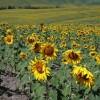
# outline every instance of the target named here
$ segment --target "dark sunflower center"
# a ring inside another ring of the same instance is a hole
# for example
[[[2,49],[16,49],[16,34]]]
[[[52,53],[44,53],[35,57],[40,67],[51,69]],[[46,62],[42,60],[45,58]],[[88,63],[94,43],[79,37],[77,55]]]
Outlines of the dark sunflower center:
[[[82,78],[85,80],[89,80],[89,78],[87,78],[87,74],[85,74]]]
[[[78,55],[76,53],[72,52],[69,54],[69,58],[75,60],[79,59],[78,58]]]
[[[7,37],[7,41],[10,42],[11,42],[11,37]]]
[[[37,64],[36,62],[36,67],[37,71],[41,74],[44,72],[43,69],[43,64],[39,62]]]
[[[48,56],[52,56],[54,52],[54,48],[51,46],[49,45],[45,47],[44,50],[44,54]]]
[[[89,80],[89,78],[87,78],[87,74],[83,75],[81,74],[83,73],[79,73],[78,75],[78,79],[87,80]]]
[[[78,76],[78,78],[82,78],[82,73],[79,73]]]
[[[91,56],[95,56],[96,54],[97,53],[93,52],[92,51]]]

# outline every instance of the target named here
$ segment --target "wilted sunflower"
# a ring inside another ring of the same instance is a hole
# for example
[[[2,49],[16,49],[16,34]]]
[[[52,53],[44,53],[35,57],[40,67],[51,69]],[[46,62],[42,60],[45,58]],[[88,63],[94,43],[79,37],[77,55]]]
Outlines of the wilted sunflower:
[[[31,50],[35,52],[35,53],[39,53],[41,50],[41,42],[36,42],[31,46]]]
[[[35,57],[35,60],[31,61],[29,65],[29,68],[36,79],[37,80],[42,81],[40,80],[45,80],[43,81],[47,80],[47,76],[50,76],[50,68],[46,66],[46,62],[43,60],[37,60]]]
[[[41,51],[44,57],[48,59],[52,59],[56,57],[56,52],[59,51],[55,48],[54,44],[46,43],[42,45],[42,47]]]
[[[8,36],[7,34],[4,38],[4,42],[9,45],[13,44],[13,35],[8,34]]]
[[[94,84],[94,78],[93,74],[84,67],[78,66],[74,66],[74,67],[71,73],[72,73],[72,75],[76,80],[77,83],[84,85],[87,87],[91,88]]]
[[[63,55],[63,63],[68,64],[76,64],[80,63],[80,62],[82,58],[81,52],[80,51],[68,50],[64,52]]]
[[[26,59],[27,55],[26,53],[22,52],[21,51],[19,55],[20,59]]]

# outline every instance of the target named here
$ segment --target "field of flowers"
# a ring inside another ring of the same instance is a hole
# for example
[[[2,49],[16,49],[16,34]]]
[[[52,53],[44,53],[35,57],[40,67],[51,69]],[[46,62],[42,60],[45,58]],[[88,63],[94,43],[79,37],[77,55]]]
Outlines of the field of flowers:
[[[18,86],[18,90],[24,89],[24,90],[29,98],[29,100],[99,100],[100,98],[100,25],[83,25],[79,24],[79,25],[68,24],[62,25],[55,25],[49,24],[51,25],[44,25],[46,24],[42,23],[39,25],[14,25],[12,26],[8,24],[1,23],[0,26],[0,71],[6,70],[10,70],[11,72],[15,73],[17,78],[19,79],[21,83],[19,87]]]

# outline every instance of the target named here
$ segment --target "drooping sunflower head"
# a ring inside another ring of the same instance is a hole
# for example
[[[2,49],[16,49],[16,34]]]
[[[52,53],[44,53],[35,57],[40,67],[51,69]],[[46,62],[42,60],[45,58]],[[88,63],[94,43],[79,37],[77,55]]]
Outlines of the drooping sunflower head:
[[[84,86],[91,88],[94,84],[94,78],[93,74],[84,67],[78,66],[74,66],[74,67],[71,73],[72,73],[72,75],[76,80],[76,82],[82,85],[86,85]]]
[[[31,61],[29,65],[29,68],[34,76],[36,80],[43,81],[41,80],[46,81],[47,80],[47,76],[50,76],[50,68],[46,66],[46,62],[44,60],[40,60],[34,59],[36,60]]]
[[[31,46],[31,50],[35,52],[35,53],[39,53],[41,50],[41,43],[40,42],[36,42]]]
[[[63,62],[66,64],[76,64],[80,63],[80,62],[82,58],[81,52],[80,51],[68,50],[64,52],[63,55]]]
[[[52,59],[56,57],[56,54],[57,50],[54,45],[55,44],[45,43],[47,44],[43,44],[42,47],[41,51],[44,57],[46,57],[48,60],[48,58]]]
[[[9,45],[13,44],[13,35],[8,34],[8,36],[7,34],[4,38],[4,42]]]

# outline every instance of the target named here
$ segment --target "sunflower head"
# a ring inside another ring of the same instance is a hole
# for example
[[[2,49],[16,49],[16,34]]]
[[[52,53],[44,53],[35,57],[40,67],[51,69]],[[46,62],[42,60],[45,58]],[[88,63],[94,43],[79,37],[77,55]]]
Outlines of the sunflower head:
[[[97,54],[95,58],[97,63],[100,64],[100,54]]]
[[[8,36],[7,34],[4,38],[4,42],[9,45],[13,44],[13,35],[8,34]]]
[[[27,37],[27,42],[28,44],[32,44],[37,41],[38,37],[34,32],[33,34]]]
[[[80,48],[80,44],[79,44],[74,41],[72,43],[72,48]]]
[[[89,45],[88,44],[85,44],[84,43],[83,48],[88,49],[89,47]]]
[[[35,41],[35,38],[30,36],[31,37],[27,37],[27,41],[30,45],[31,44]]]
[[[35,53],[39,53],[41,50],[41,43],[40,42],[36,42],[32,45],[31,50],[34,51]]]
[[[6,34],[12,34],[12,29],[7,29],[6,32]]]
[[[93,74],[84,67],[78,66],[74,66],[74,67],[71,73],[72,73],[72,76],[76,79],[77,83],[84,85],[87,87],[91,88],[94,84],[94,78]]]
[[[26,59],[27,55],[26,53],[22,52],[19,54],[20,59],[23,59],[21,60]]]
[[[53,59],[56,55],[57,49],[53,46],[55,45],[51,44],[47,43],[47,44],[42,45],[42,47],[41,51],[43,55],[47,58]]]
[[[91,51],[89,54],[90,56],[94,58],[95,56],[96,58],[97,52],[95,51]]]
[[[40,60],[34,59],[36,60],[31,61],[29,67],[29,68],[36,79],[36,80],[40,80],[38,81],[43,80],[45,80],[43,81],[47,80],[47,76],[50,76],[50,68],[46,66],[46,62],[44,60]]]
[[[91,51],[95,51],[96,50],[96,46],[95,45],[91,45],[90,47],[89,45],[89,50]]]
[[[66,45],[66,41],[61,41],[60,48],[66,48],[67,44]]]
[[[81,59],[82,59],[81,52],[80,51],[68,50],[64,52],[63,55],[63,62],[66,64],[76,64],[80,63]]]

